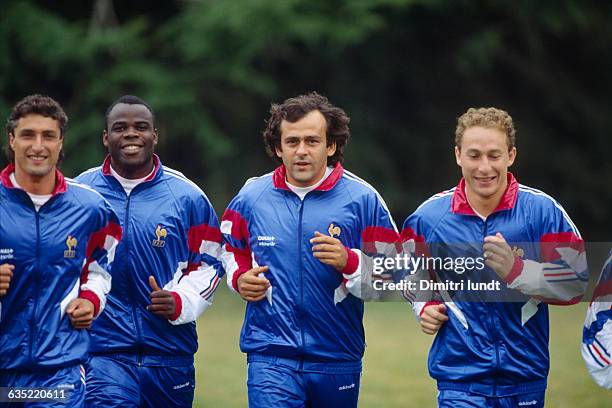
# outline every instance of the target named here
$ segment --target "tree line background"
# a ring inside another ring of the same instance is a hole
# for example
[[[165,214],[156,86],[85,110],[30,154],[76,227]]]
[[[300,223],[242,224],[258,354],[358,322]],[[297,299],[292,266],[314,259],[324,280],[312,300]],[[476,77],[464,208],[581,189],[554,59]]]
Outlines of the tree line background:
[[[397,222],[402,222],[426,197],[455,185],[460,175],[452,152],[456,118],[470,106],[494,106],[507,109],[516,121],[518,156],[513,169],[519,181],[550,193],[564,205],[588,241],[610,241],[610,210],[612,206],[612,152],[610,138],[612,123],[612,2],[589,0],[532,1],[528,0],[222,0],[148,2],[99,0],[89,2],[4,0],[0,1],[0,117],[6,118],[13,104],[29,93],[45,93],[60,101],[71,118],[65,143],[66,159],[61,168],[70,177],[100,163],[104,155],[101,137],[106,107],[122,94],[135,94],[147,100],[155,110],[160,139],[157,151],[165,164],[180,170],[204,188],[219,214],[248,177],[270,171],[273,165],[265,153],[260,135],[271,103],[316,89],[351,115],[352,138],[346,152],[345,166],[372,183],[385,198]]]

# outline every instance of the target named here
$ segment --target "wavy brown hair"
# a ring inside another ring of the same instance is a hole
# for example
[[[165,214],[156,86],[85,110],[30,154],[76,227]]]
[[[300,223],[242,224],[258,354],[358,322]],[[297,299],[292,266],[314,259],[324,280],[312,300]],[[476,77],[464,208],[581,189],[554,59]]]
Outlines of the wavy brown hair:
[[[469,108],[464,114],[459,117],[455,133],[455,145],[460,149],[463,135],[466,129],[477,126],[487,128],[495,128],[500,130],[505,133],[507,138],[508,150],[510,150],[515,146],[516,140],[516,131],[513,122],[512,117],[504,110],[492,107],[486,108]]]
[[[272,104],[270,111],[270,116],[266,123],[266,128],[263,133],[263,139],[266,150],[270,157],[274,159],[279,165],[283,162],[276,154],[276,148],[280,149],[281,143],[281,124],[283,120],[293,123],[301,119],[309,113],[313,111],[317,110],[324,116],[327,125],[326,132],[326,145],[330,146],[335,143],[336,147],[335,153],[327,159],[328,166],[335,166],[337,162],[342,163],[344,158],[343,151],[350,137],[350,132],[349,125],[350,119],[344,110],[331,104],[327,98],[315,92],[310,93],[287,99],[281,104]]]

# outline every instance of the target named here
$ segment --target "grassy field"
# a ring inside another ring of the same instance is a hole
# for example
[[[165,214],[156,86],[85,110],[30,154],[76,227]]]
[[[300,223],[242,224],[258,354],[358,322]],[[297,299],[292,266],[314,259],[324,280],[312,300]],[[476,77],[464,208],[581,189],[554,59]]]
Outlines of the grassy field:
[[[406,304],[397,302],[366,304],[365,324],[367,344],[360,396],[360,407],[436,407],[435,383],[427,374],[426,359],[432,337],[421,333]],[[244,302],[223,286],[217,291],[214,304],[198,322],[200,349],[196,356],[197,383],[194,407],[218,408],[246,407],[246,367],[245,356],[239,351],[238,340],[243,318]],[[571,307],[551,307],[551,366],[546,407],[563,408],[567,407],[594,408],[612,407],[612,392],[598,388],[588,375],[580,354],[580,338],[586,303]]]

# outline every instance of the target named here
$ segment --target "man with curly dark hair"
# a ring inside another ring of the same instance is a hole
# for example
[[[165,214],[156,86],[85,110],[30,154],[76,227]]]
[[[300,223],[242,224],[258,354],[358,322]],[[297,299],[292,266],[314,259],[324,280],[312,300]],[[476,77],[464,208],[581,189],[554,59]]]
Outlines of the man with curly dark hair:
[[[348,117],[343,110],[332,105],[325,97],[313,92],[273,105],[263,136],[267,151],[280,165],[272,173],[249,180],[229,205],[223,216],[221,227],[225,240],[226,255],[224,261],[229,286],[248,302],[240,342],[241,350],[247,354],[249,407],[356,407],[358,399],[362,358],[365,346],[363,324],[363,300],[362,282],[368,283],[367,259],[386,247],[393,247],[397,237],[397,229],[383,200],[371,186],[342,167],[343,151],[350,135]]]
[[[282,157],[277,154],[277,149],[281,148],[281,126],[283,121],[294,123],[308,114],[316,111],[325,119],[326,133],[326,147],[335,146],[335,150],[327,157],[327,165],[332,167],[344,161],[344,149],[350,137],[349,123],[350,119],[342,109],[334,106],[323,96],[315,92],[306,95],[288,99],[281,105],[273,104],[270,111],[271,116],[267,122],[267,126],[263,134],[264,144],[268,153],[278,164],[282,164]]]

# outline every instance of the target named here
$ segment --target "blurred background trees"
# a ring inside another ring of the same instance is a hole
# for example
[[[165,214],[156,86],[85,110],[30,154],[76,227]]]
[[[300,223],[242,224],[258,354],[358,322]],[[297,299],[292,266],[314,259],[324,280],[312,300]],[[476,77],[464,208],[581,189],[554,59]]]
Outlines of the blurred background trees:
[[[98,0],[90,2],[2,0],[0,7],[0,117],[6,118],[13,103],[29,93],[46,93],[62,103],[70,118],[63,170],[69,177],[100,163],[105,154],[100,140],[105,108],[122,94],[135,94],[147,100],[155,109],[160,137],[158,151],[164,163],[185,173],[206,191],[220,214],[246,178],[269,171],[273,166],[264,151],[260,136],[271,103],[315,89],[350,113],[353,138],[347,150],[346,166],[370,182],[382,193],[399,223],[430,195],[455,185],[460,174],[452,154],[455,119],[470,106],[496,106],[508,110],[515,120],[519,153],[514,170],[521,182],[549,192],[563,204],[589,241],[610,241],[610,211],[612,207],[612,91],[612,3],[590,0],[531,1],[527,0],[219,0],[149,2]]]

